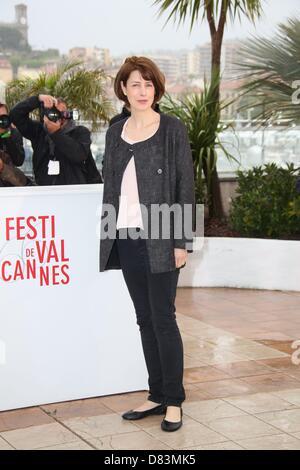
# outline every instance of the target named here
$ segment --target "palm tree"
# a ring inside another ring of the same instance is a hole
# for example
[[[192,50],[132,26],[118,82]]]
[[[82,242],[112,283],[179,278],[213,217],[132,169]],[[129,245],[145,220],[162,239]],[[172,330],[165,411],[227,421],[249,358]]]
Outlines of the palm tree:
[[[107,122],[112,112],[112,106],[106,95],[105,87],[109,77],[101,69],[87,70],[82,67],[82,62],[74,61],[59,66],[57,71],[49,74],[41,73],[36,79],[24,78],[12,80],[7,87],[6,92],[6,102],[10,108],[18,102],[30,96],[41,94],[50,94],[50,95],[63,98],[67,102],[69,107],[78,109],[82,120],[86,120],[92,122],[92,130],[94,131],[100,128],[102,124]]]
[[[215,78],[214,81],[208,84],[205,81],[203,93],[199,94],[190,94],[179,100],[174,100],[170,95],[166,95],[160,105],[162,111],[177,117],[186,125],[191,146],[194,167],[196,198],[197,203],[205,203],[209,209],[212,203],[211,199],[212,195],[211,187],[212,181],[212,173],[205,173],[209,169],[215,170],[217,159],[217,149],[222,150],[228,159],[236,160],[226,149],[219,136],[232,125],[221,123],[218,119],[216,108],[214,102],[215,89],[219,82]],[[231,102],[220,102],[220,111],[231,104]],[[206,183],[205,188],[204,179]]]
[[[221,54],[225,27],[229,20],[233,22],[236,18],[240,19],[244,15],[254,23],[256,18],[260,16],[262,11],[262,0],[155,0],[153,5],[159,5],[159,16],[170,11],[166,21],[167,24],[172,18],[179,25],[184,23],[189,16],[190,20],[190,30],[192,30],[198,20],[202,21],[206,20],[208,24],[211,38],[211,81],[215,76],[219,84],[214,89],[214,103],[215,108],[214,113],[217,119],[220,120],[220,89],[221,67]],[[209,215],[222,217],[224,214],[222,206],[219,181],[216,167],[207,169],[205,173],[212,173],[212,202]],[[208,163],[204,161],[204,166]]]
[[[242,88],[248,98],[248,104],[240,109],[246,109],[249,105],[257,111],[257,118],[262,120],[263,125],[271,121],[275,121],[283,119],[290,123],[300,123],[299,88],[300,90],[300,19],[290,19],[284,24],[280,24],[275,37],[271,39],[259,38],[255,38],[245,43],[242,52],[244,58],[243,63],[239,64],[244,71],[244,75],[245,83]]]

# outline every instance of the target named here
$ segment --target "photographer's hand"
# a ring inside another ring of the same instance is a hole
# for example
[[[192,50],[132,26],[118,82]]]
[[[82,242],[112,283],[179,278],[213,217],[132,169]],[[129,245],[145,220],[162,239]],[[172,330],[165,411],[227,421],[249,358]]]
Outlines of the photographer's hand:
[[[40,94],[38,97],[39,101],[43,103],[46,108],[52,108],[52,107],[57,105],[57,100],[56,98],[49,95],[44,95]]]
[[[45,115],[44,120],[44,124],[45,124],[47,129],[50,134],[54,133],[61,129],[61,121],[59,120],[56,122],[54,122],[50,121]]]

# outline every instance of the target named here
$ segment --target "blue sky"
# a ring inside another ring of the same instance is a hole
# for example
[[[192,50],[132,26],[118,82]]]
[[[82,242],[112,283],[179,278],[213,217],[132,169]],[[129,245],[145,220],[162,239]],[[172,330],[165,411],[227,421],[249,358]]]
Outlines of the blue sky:
[[[187,27],[181,27],[177,30],[172,23],[162,30],[164,20],[156,17],[157,7],[152,6],[154,0],[85,0],[81,1],[71,0],[24,0],[28,7],[29,25],[29,37],[31,45],[35,48],[42,48],[55,47],[66,53],[71,47],[79,46],[90,47],[95,46],[109,48],[114,56],[153,50],[160,48],[167,49],[191,49],[196,45],[206,42],[210,39],[207,24],[198,25],[190,36]],[[252,34],[271,35],[277,23],[284,21],[289,16],[300,14],[300,0],[264,0],[265,15],[255,28],[246,19],[240,24],[236,22],[235,26],[228,26],[224,38],[244,38]],[[14,17],[14,5],[20,2],[14,0],[1,0],[0,21],[12,21]]]

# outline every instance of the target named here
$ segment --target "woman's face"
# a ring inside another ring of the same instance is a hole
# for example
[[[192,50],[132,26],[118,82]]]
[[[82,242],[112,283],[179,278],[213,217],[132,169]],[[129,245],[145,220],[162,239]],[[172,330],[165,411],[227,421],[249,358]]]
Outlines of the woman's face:
[[[153,103],[155,95],[155,89],[152,81],[144,79],[139,71],[136,70],[131,73],[127,81],[126,86],[124,86],[123,81],[121,84],[123,92],[127,97],[130,104],[131,110],[136,110],[141,111],[150,109]]]

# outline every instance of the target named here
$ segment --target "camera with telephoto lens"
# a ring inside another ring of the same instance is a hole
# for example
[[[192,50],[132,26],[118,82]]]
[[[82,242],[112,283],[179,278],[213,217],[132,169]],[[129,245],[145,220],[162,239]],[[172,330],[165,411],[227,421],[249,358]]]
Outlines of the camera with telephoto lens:
[[[11,125],[11,121],[9,116],[7,115],[0,115],[0,128],[5,129],[9,129],[10,125]]]
[[[79,114],[77,109],[72,110],[60,111],[54,106],[51,108],[47,108],[43,106],[42,107],[42,114],[41,112],[42,118],[45,116],[51,121],[56,122],[63,119],[68,120],[78,120],[79,118]]]

